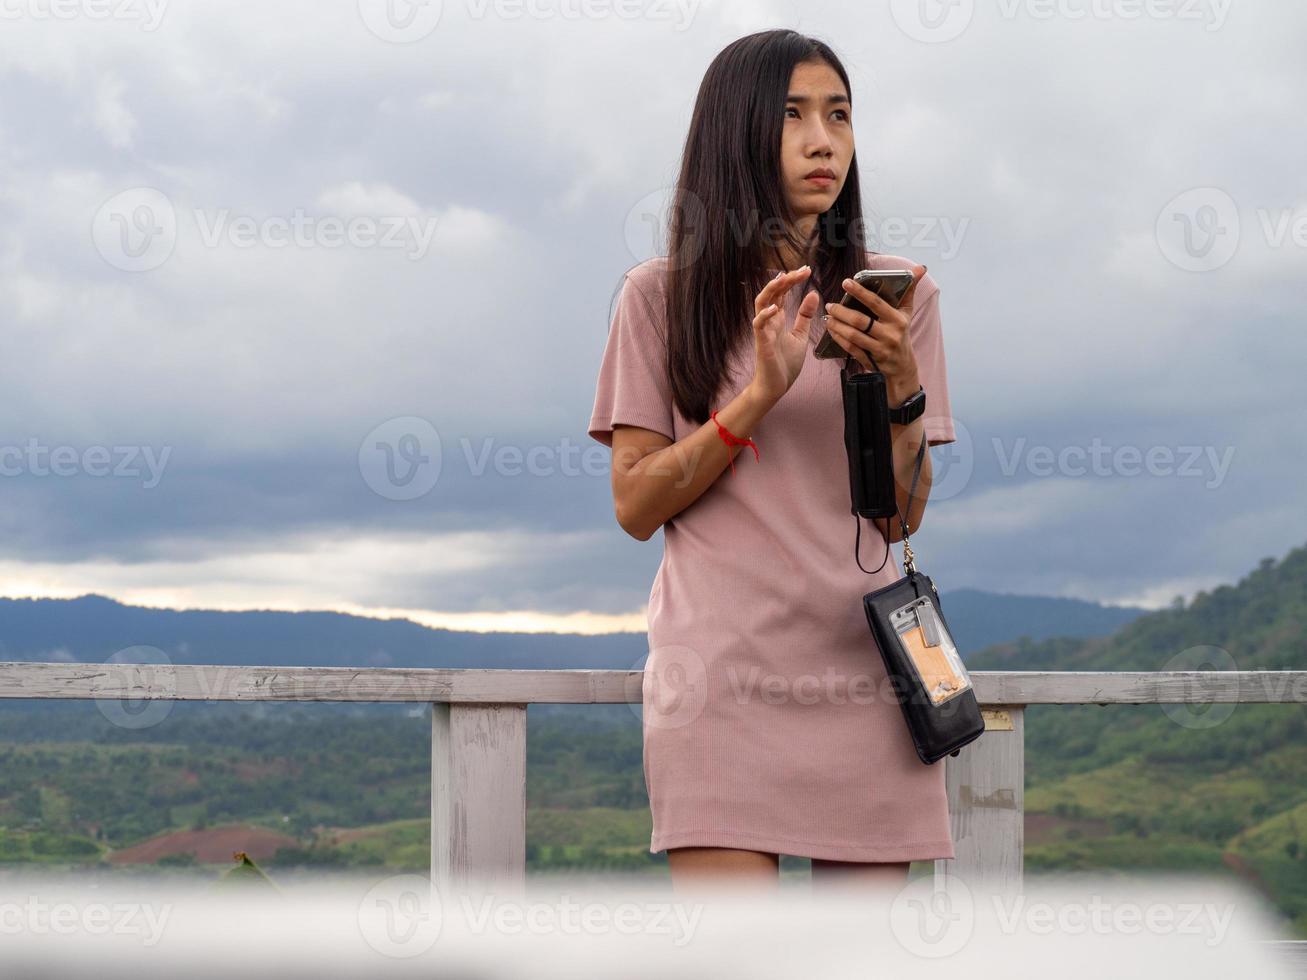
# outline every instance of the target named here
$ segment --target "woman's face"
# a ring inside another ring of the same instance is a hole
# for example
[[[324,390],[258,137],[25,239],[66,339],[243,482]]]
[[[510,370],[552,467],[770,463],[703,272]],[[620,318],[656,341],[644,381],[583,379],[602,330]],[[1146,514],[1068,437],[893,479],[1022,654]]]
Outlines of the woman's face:
[[[814,218],[830,208],[840,193],[848,173],[854,150],[850,98],[838,73],[825,61],[800,63],[794,68],[788,89],[781,147],[782,174],[787,200],[809,229]],[[828,171],[833,177],[825,179],[811,177],[814,171]]]

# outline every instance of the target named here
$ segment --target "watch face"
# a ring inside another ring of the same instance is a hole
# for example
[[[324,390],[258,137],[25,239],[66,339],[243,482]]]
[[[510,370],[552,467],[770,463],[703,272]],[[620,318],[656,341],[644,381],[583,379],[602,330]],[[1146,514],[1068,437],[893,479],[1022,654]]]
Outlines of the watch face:
[[[909,396],[897,409],[893,410],[894,414],[908,422],[913,420],[924,411],[925,393],[923,389],[918,389],[918,391]]]

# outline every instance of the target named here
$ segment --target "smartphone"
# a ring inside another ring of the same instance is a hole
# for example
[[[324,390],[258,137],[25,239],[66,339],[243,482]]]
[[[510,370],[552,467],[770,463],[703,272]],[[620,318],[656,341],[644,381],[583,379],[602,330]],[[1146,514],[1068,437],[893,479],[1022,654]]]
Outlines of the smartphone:
[[[897,309],[915,279],[911,270],[862,270],[853,277],[856,282],[869,289]],[[847,357],[847,353],[827,330],[818,342],[814,351],[815,357],[829,359]],[[841,301],[842,305],[869,316],[873,322],[877,316],[860,301],[846,292]]]

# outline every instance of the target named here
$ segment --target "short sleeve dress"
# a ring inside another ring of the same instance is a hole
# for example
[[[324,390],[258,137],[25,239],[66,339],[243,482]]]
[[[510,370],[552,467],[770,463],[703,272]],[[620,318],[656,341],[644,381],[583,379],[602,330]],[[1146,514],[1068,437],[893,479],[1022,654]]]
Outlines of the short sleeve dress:
[[[856,565],[839,374],[843,361],[812,356],[821,328],[814,322],[807,361],[797,380],[750,434],[759,452],[744,447],[708,490],[663,526],[664,553],[648,598],[648,658],[643,673],[643,763],[652,814],[651,853],[679,846],[716,846],[846,861],[891,862],[954,857],[942,762],[925,765],[916,754],[862,608],[861,596],[901,576],[895,553],[872,575]],[[588,435],[610,447],[614,424],[634,424],[679,441],[700,427],[674,407],[666,374],[665,257],[658,255],[627,271],[601,362]],[[923,427],[931,446],[955,441],[946,377],[938,286],[927,272],[916,292],[910,338],[927,398]],[[752,343],[737,349],[717,405],[727,404],[752,378]],[[862,566],[875,570],[885,553],[884,520],[862,520]],[[895,255],[869,253],[866,268],[911,270],[916,263]],[[796,286],[786,298],[786,317],[791,326],[805,288]]]

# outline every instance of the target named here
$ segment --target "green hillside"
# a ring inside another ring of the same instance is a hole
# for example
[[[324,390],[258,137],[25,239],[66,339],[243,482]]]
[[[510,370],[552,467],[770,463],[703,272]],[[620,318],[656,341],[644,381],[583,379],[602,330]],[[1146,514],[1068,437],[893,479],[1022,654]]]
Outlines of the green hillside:
[[[1307,705],[1208,704],[1166,709],[1158,705],[1030,706],[1026,721],[1026,801],[1028,829],[1026,860],[1029,868],[1118,868],[1218,871],[1228,869],[1264,890],[1304,938],[1307,931]],[[1196,595],[1191,602],[1138,618],[1105,638],[1000,644],[967,659],[970,669],[1113,670],[1181,670],[1186,669],[1307,670],[1307,548],[1296,548],[1278,562],[1268,558],[1240,582]]]
[[[0,864],[40,864],[53,867],[145,861],[184,869],[211,863],[194,855],[243,849],[267,868],[311,866],[426,869],[428,852],[430,725],[423,712],[404,706],[181,704],[162,723],[138,730],[113,726],[92,703],[26,703],[0,713]],[[1307,705],[1198,705],[1171,712],[1158,705],[1044,706],[1027,711],[1026,858],[1027,869],[1160,869],[1239,875],[1264,891],[1287,919],[1287,933],[1307,939]],[[1277,562],[1267,558],[1245,579],[1127,623],[1105,638],[1020,640],[968,656],[971,669],[1203,669],[1185,651],[1216,647],[1217,667],[1307,670],[1307,549],[1299,547]],[[528,712],[528,866],[534,870],[582,868],[665,871],[665,855],[647,853],[650,825],[641,765],[639,718],[631,711],[558,714]]]

